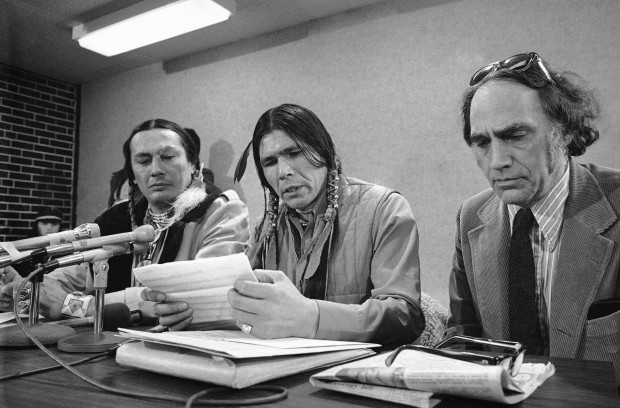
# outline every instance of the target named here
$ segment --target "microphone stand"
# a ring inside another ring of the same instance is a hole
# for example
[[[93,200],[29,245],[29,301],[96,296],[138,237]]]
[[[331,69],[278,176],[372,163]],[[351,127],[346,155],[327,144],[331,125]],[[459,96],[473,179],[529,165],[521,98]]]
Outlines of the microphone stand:
[[[28,330],[32,335],[44,345],[55,345],[62,339],[76,334],[75,330],[69,327],[51,324],[39,324],[39,299],[40,285],[44,277],[44,273],[38,273],[32,279],[30,293],[29,322]],[[31,347],[36,346],[18,325],[7,327],[0,329],[0,347]],[[40,264],[44,262],[46,254],[39,254],[31,259],[32,271]],[[22,299],[18,293],[13,301],[17,302]],[[15,318],[19,319],[21,318],[18,314]]]
[[[39,273],[32,278],[31,283],[30,299],[29,316],[29,325],[33,325],[38,324],[39,316],[39,303],[40,285],[43,280],[43,273]],[[42,262],[36,262],[32,262],[33,267],[32,270],[36,267],[36,264]]]
[[[105,292],[107,285],[109,265],[107,259],[91,263],[94,273],[95,305],[95,317],[94,321],[93,332],[82,333],[62,339],[58,343],[58,350],[66,352],[89,353],[96,353],[105,351],[115,346],[124,340],[123,338],[116,336],[114,332],[103,331],[103,311]]]

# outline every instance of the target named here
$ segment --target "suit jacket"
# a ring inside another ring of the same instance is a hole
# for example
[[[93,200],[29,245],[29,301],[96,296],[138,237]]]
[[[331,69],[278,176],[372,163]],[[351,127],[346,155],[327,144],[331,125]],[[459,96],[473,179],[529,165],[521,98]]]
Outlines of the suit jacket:
[[[620,171],[595,165],[581,165],[570,160],[569,194],[565,205],[559,257],[551,294],[549,329],[550,356],[611,361],[615,362],[617,379],[620,383],[620,311],[595,319],[587,320],[588,309],[597,300],[620,297],[620,219]],[[491,188],[465,201],[457,217],[456,243],[450,282],[450,303],[451,315],[447,334],[458,333],[497,339],[509,339],[508,304],[508,251],[510,240],[510,224],[507,207],[494,193]]]

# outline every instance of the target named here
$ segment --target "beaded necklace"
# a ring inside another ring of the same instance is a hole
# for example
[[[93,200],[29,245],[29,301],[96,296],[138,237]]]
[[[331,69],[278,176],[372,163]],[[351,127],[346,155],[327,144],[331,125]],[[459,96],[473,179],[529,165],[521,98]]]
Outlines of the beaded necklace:
[[[149,204],[147,209],[148,217],[156,230],[160,230],[162,231],[168,228],[172,223],[173,218],[174,214],[174,207],[171,207],[166,211],[160,214],[155,214],[152,210],[150,204]]]
[[[151,264],[155,253],[159,245],[161,237],[173,223],[174,212],[174,208],[172,207],[166,211],[160,214],[156,214],[152,211],[150,203],[147,208],[147,213],[146,222],[154,227],[156,232],[155,239],[150,243],[146,252],[139,257],[139,261],[136,266],[139,267]],[[161,240],[162,243],[165,240]]]

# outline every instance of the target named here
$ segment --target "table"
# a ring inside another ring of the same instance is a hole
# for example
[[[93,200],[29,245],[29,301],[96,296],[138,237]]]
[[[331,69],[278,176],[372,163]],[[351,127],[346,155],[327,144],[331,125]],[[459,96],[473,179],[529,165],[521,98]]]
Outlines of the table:
[[[68,407],[75,406],[91,408],[116,407],[171,407],[184,405],[162,401],[127,397],[100,390],[81,380],[65,369],[58,369],[44,373],[0,382],[0,407]],[[556,373],[534,392],[532,396],[520,404],[518,408],[541,407],[620,407],[620,402],[615,383],[612,363],[553,358],[529,357],[526,362],[543,362],[550,361],[556,366]],[[156,394],[166,393],[185,398],[208,387],[208,384],[119,366],[111,357],[76,366],[80,372],[109,386]],[[267,382],[266,384],[285,386],[289,391],[288,399],[261,406],[298,408],[303,407],[333,408],[356,407],[404,407],[399,405],[316,388],[308,382],[309,372]],[[0,376],[56,364],[38,348],[0,348]],[[482,407],[505,406],[476,400],[448,397],[436,407]],[[65,361],[75,361],[90,355],[63,352],[50,348]],[[246,389],[242,395],[257,396]]]

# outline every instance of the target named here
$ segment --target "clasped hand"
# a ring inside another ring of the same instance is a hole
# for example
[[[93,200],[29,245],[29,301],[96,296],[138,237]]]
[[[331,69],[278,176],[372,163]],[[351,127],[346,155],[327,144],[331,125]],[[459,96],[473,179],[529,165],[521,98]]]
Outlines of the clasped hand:
[[[258,282],[238,279],[234,282],[234,287],[228,293],[228,297],[232,310],[231,314],[237,321],[237,325],[241,328],[244,324],[252,326],[251,334],[261,338],[271,338],[294,337],[314,338],[318,324],[318,305],[314,300],[304,297],[283,272],[279,271],[257,269],[254,272]]]

